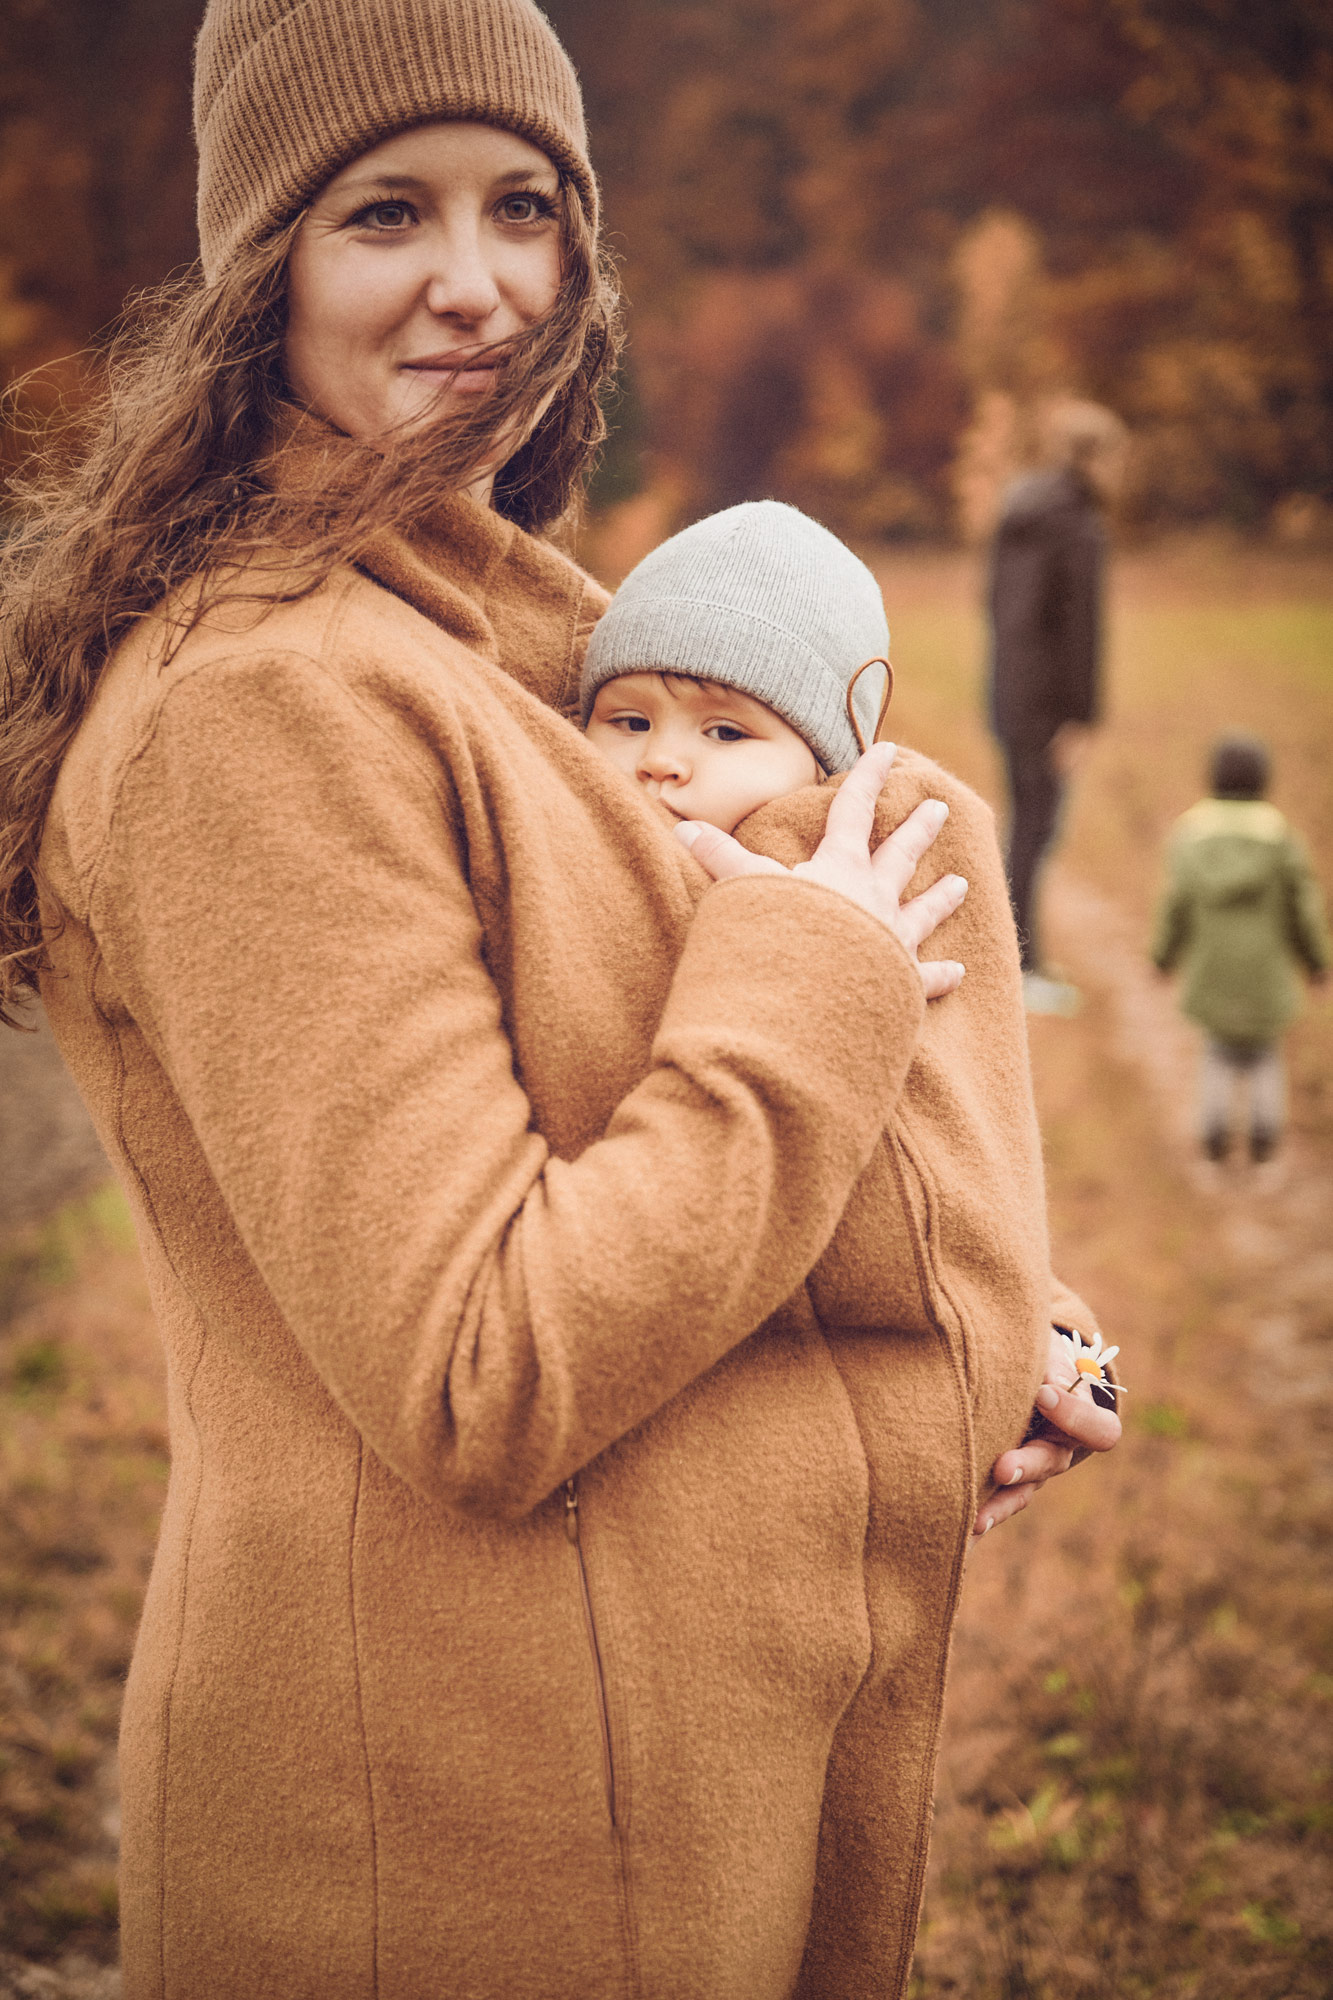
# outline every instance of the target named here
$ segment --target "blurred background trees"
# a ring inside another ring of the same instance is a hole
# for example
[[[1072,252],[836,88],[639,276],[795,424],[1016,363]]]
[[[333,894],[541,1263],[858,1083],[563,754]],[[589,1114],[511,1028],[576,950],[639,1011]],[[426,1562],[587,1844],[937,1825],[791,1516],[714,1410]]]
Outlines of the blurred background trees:
[[[852,535],[910,537],[984,532],[997,483],[1031,452],[1041,408],[1069,393],[1109,403],[1135,431],[1129,511],[1146,524],[1218,518],[1301,536],[1328,524],[1333,487],[1333,12],[1318,0],[896,0],[551,0],[548,9],[583,74],[609,222],[631,296],[631,358],[600,494],[670,521],[757,493],[787,496]],[[130,289],[154,282],[193,255],[187,65],[201,0],[7,0],[0,24],[0,368],[9,377],[85,346]],[[77,381],[57,367],[38,396]]]

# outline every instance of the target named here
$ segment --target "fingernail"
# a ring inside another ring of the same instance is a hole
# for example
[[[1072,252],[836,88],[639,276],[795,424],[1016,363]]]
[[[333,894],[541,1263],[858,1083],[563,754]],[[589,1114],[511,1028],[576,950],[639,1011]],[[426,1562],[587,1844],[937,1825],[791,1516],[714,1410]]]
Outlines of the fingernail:
[[[951,877],[952,884],[960,895],[966,894],[969,886],[967,879],[957,875]]]
[[[983,1536],[990,1531],[994,1524],[993,1517],[986,1517],[982,1524],[980,1531]]]
[[[1051,1411],[1057,1408],[1059,1403],[1058,1391],[1048,1385],[1043,1385],[1037,1392],[1036,1401],[1037,1405],[1044,1410]]]
[[[929,801],[934,808],[936,816],[941,824],[949,816],[949,808],[946,802],[938,800]]]
[[[677,823],[674,829],[675,834],[687,848],[692,848],[702,829],[701,823],[682,821]]]
[[[1021,1483],[1024,1475],[1024,1468],[1020,1465],[1012,1474],[1007,1484],[1011,1486]]]

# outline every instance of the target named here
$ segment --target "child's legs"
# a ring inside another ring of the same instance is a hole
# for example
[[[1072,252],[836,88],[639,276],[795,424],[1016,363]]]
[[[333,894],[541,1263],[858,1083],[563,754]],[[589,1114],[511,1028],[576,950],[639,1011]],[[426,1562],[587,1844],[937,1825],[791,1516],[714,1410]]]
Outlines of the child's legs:
[[[1272,1145],[1281,1135],[1285,1121],[1285,1077],[1281,1051],[1277,1043],[1257,1049],[1247,1071],[1249,1102],[1249,1129],[1251,1140]]]
[[[1198,1114],[1200,1138],[1205,1149],[1216,1156],[1225,1151],[1230,1135],[1232,1120],[1232,1103],[1236,1086],[1236,1066],[1232,1048],[1209,1035],[1204,1041],[1199,1074]]]
[[[1243,1099],[1241,1125],[1256,1159],[1267,1157],[1281,1136],[1285,1118],[1285,1076],[1279,1044],[1251,1045],[1229,1044],[1208,1036],[1204,1046],[1199,1081],[1199,1124],[1201,1141],[1206,1151],[1218,1159],[1226,1153],[1232,1128],[1234,1100],[1238,1091]]]

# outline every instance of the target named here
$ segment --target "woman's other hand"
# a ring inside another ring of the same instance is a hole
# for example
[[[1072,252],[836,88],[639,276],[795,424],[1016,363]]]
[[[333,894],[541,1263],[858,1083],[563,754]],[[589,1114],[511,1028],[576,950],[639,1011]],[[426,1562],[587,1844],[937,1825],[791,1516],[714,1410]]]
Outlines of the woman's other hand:
[[[1120,1439],[1122,1426],[1115,1412],[1094,1402],[1088,1378],[1083,1376],[1070,1388],[1068,1348],[1057,1329],[1052,1328],[1046,1373],[1034,1406],[1033,1421],[1041,1433],[999,1456],[991,1473],[997,1490],[988,1496],[978,1511],[973,1532],[976,1537],[1023,1509],[1047,1480],[1068,1470],[1078,1457],[1112,1449]]]
[[[961,904],[969,886],[962,877],[948,874],[905,905],[901,898],[917,867],[943,827],[949,811],[943,801],[924,800],[872,854],[870,843],[877,803],[896,756],[896,745],[875,744],[859,759],[833,797],[824,837],[811,859],[789,870],[774,860],[750,852],[729,835],[701,821],[684,821],[675,829],[701,865],[716,881],[760,874],[787,874],[823,885],[849,898],[892,930],[914,961],[920,947]],[[927,999],[939,998],[957,988],[965,974],[963,964],[947,959],[918,964]]]

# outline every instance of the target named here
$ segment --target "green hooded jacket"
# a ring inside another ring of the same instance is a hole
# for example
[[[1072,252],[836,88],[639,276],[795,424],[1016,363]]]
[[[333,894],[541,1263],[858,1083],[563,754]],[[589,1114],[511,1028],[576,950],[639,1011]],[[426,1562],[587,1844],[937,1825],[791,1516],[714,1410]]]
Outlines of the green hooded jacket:
[[[1330,944],[1322,898],[1303,846],[1280,812],[1266,801],[1207,798],[1189,809],[1176,824],[1168,855],[1168,883],[1158,911],[1151,958],[1165,972],[1179,966],[1183,974],[1181,1008],[1214,1037],[1230,1044],[1251,1045],[1273,1042],[1300,1008],[1297,966],[1317,973],[1329,966]]]

